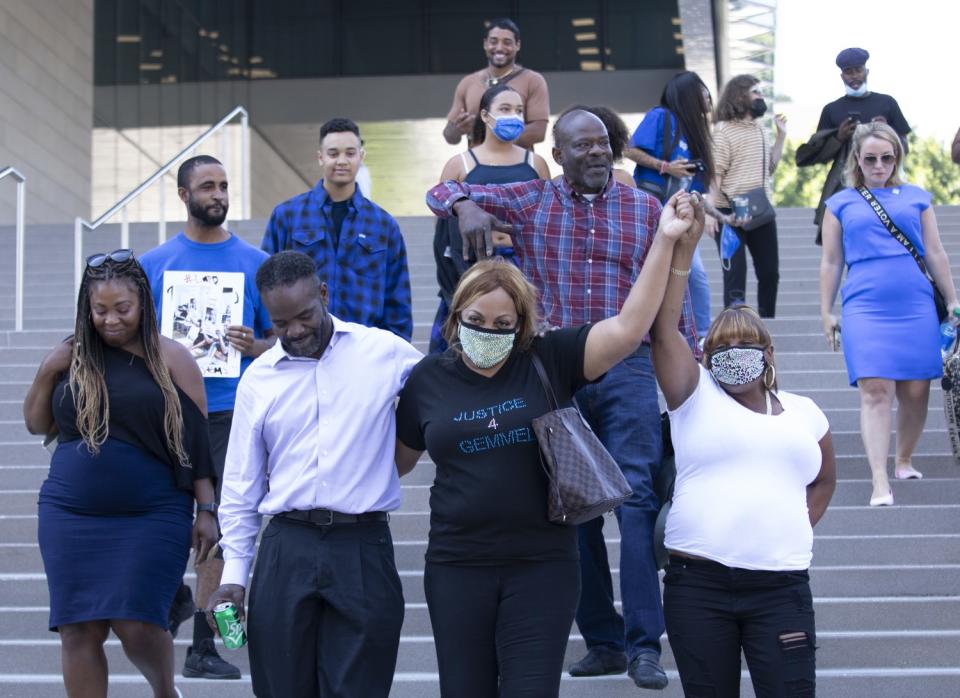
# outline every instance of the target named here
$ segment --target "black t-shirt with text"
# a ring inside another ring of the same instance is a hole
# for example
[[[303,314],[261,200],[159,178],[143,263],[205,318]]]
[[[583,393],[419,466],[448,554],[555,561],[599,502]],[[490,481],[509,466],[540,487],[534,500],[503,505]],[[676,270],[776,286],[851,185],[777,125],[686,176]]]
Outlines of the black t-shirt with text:
[[[846,95],[824,106],[817,129],[817,131],[839,127],[844,120],[852,113],[859,113],[858,119],[860,123],[867,123],[877,116],[882,116],[891,127],[903,138],[912,130],[903,115],[896,100],[891,96],[884,94],[871,92],[862,97],[854,97]]]
[[[547,483],[531,421],[551,409],[528,352],[515,351],[492,378],[471,371],[452,349],[443,354],[426,356],[413,370],[401,393],[397,411],[397,436],[405,445],[416,450],[427,450],[436,465],[436,477],[430,493],[431,525],[426,559],[431,562],[488,565],[528,560],[568,560],[577,558],[576,527],[551,524],[547,517]],[[584,348],[590,324],[581,327],[557,330],[534,340],[533,348],[541,358],[560,406],[569,405],[573,394],[587,382],[583,375]]]

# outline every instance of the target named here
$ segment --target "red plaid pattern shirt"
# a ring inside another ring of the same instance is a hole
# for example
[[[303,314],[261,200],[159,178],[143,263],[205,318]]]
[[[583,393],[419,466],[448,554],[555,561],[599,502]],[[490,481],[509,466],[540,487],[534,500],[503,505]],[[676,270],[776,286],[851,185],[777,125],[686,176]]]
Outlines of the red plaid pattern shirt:
[[[602,320],[618,314],[637,276],[652,244],[662,208],[658,201],[641,191],[615,183],[612,176],[603,190],[591,202],[573,190],[565,178],[498,185],[479,185],[446,181],[427,192],[426,203],[437,216],[450,217],[453,204],[466,197],[499,219],[513,226],[513,243],[524,272],[541,293],[542,316],[552,327],[573,327]],[[692,306],[688,290],[684,299],[680,328],[692,347],[696,346]]]

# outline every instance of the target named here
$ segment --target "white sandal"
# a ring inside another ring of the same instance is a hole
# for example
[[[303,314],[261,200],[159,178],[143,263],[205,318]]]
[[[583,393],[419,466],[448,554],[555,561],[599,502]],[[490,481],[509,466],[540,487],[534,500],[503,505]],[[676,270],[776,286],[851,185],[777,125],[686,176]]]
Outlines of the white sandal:
[[[899,465],[895,467],[895,478],[899,480],[916,479],[922,479],[923,476],[921,472],[913,468],[912,464],[908,463],[903,465]]]

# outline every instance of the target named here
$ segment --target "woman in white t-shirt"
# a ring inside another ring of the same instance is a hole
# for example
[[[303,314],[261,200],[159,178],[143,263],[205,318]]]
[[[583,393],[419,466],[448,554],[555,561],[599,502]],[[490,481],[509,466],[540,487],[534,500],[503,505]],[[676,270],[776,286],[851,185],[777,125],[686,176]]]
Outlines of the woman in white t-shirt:
[[[705,339],[703,366],[697,363],[677,329],[692,251],[687,244],[675,246],[671,280],[653,331],[652,355],[658,381],[668,406],[677,471],[673,502],[666,524],[666,546],[671,555],[664,580],[664,612],[669,639],[686,697],[739,697],[741,649],[745,655],[756,695],[761,698],[815,695],[815,626],[808,572],[812,555],[812,528],[825,512],[836,485],[835,459],[827,419],[809,398],[777,390],[772,337],[755,311],[744,306],[725,309],[713,321]]]

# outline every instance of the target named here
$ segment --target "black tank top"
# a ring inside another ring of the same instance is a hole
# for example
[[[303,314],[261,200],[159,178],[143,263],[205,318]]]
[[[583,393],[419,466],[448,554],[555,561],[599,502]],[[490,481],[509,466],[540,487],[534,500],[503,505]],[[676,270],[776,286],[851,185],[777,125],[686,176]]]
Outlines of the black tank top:
[[[527,181],[539,178],[539,174],[530,163],[531,151],[527,150],[523,162],[512,165],[486,165],[480,163],[472,149],[467,151],[475,163],[475,167],[469,171],[463,181],[468,183],[483,184],[502,184]]]
[[[449,304],[460,277],[469,265],[462,260],[463,248],[457,220],[455,217],[437,219],[434,242],[434,253],[437,270],[437,278],[440,289],[440,294]],[[540,178],[537,170],[530,164],[531,152],[527,150],[523,162],[512,165],[485,165],[480,163],[471,148],[468,152],[476,166],[469,171],[463,181],[472,184],[503,184],[527,181]],[[444,255],[448,247],[450,251],[450,258]]]
[[[141,449],[172,467],[177,488],[192,491],[194,479],[214,478],[206,421],[196,404],[178,387],[184,426],[184,446],[192,467],[183,467],[168,449],[164,427],[165,404],[162,392],[150,373],[143,359],[126,351],[103,345],[105,375],[110,411],[108,426],[108,437],[122,441]],[[59,429],[61,443],[81,439],[76,423],[77,415],[67,374],[57,385],[52,396],[52,407],[54,418]]]

